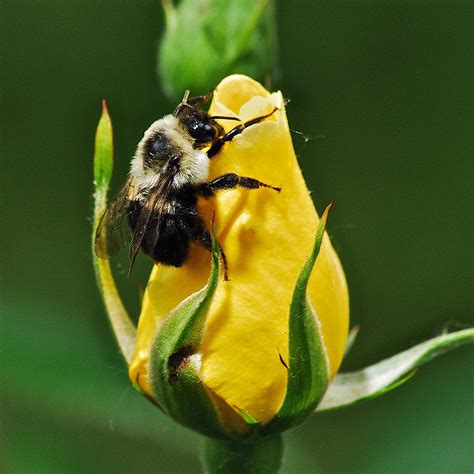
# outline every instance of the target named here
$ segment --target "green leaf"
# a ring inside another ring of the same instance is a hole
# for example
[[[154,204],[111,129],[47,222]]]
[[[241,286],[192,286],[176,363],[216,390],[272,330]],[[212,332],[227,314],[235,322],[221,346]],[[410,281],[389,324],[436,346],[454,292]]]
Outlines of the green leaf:
[[[352,405],[362,401],[377,397],[399,386],[414,375],[416,368],[428,362],[438,356],[461,345],[474,342],[474,329],[471,328],[448,334],[444,334],[424,342],[394,356],[359,371],[338,374],[327,390],[326,394],[317,408],[317,412],[337,409]]]
[[[96,130],[94,159],[94,184],[95,188],[94,199],[94,217],[92,231],[92,254],[94,267],[98,283],[112,328],[120,349],[127,363],[130,363],[136,342],[136,328],[129,316],[118,292],[108,260],[98,258],[95,253],[96,230],[101,218],[107,207],[107,193],[113,169],[113,130],[105,100],[102,103],[102,114]]]
[[[332,201],[324,211],[319,222],[313,249],[298,278],[290,307],[289,328],[289,352],[287,389],[283,403],[276,416],[264,430],[270,432],[281,431],[301,423],[311,414],[326,391],[329,381],[328,363],[320,328],[320,324],[314,309],[308,300],[306,293],[307,285],[320,250],[329,212],[333,204]]]
[[[159,328],[151,347],[149,367],[153,398],[167,414],[179,423],[206,435],[225,439],[233,436],[223,426],[220,415],[235,416],[244,426],[244,420],[215,395],[204,386],[199,376],[201,359],[199,349],[209,308],[218,283],[220,250],[213,230],[213,244],[211,274],[206,286],[186,299],[170,314]]]

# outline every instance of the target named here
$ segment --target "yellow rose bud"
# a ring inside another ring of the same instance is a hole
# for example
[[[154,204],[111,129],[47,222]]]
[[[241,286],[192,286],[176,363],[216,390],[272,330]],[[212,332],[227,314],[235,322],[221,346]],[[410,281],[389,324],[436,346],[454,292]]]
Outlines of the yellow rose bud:
[[[280,194],[268,189],[251,190],[237,189],[220,192],[214,199],[200,203],[200,211],[208,223],[215,213],[215,232],[228,260],[229,281],[217,277],[207,310],[205,322],[198,347],[187,362],[193,364],[205,389],[217,407],[226,406],[221,412],[236,433],[243,429],[235,419],[244,418],[265,427],[273,420],[282,406],[288,386],[289,344],[289,313],[296,282],[313,249],[314,238],[319,220],[295,156],[281,93],[270,93],[259,84],[246,76],[232,75],[223,80],[216,88],[210,110],[211,115],[234,115],[245,121],[278,109],[270,118],[247,129],[224,147],[211,163],[211,179],[229,172],[251,177],[281,188]],[[150,377],[150,361],[160,349],[154,343],[169,314],[191,296],[206,286],[211,270],[209,253],[195,245],[186,264],[179,268],[155,264],[145,293],[137,333],[137,343],[129,368],[130,379],[148,396],[160,404],[160,398],[154,391]],[[330,381],[337,372],[344,353],[349,321],[348,291],[342,267],[328,237],[324,235],[320,252],[308,283],[306,296],[310,307],[314,308],[317,326],[321,333]],[[236,122],[221,121],[228,131]]]

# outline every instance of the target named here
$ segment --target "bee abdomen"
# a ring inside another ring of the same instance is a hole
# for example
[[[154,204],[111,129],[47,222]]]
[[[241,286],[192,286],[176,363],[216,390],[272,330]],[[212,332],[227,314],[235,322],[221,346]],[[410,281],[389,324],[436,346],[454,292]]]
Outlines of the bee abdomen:
[[[175,215],[165,215],[161,218],[159,235],[158,240],[154,248],[144,248],[145,252],[149,254],[155,261],[168,265],[179,267],[183,265],[187,258],[189,253],[189,237],[185,229],[183,229]]]
[[[190,207],[184,206],[178,201],[170,201],[164,205],[163,213],[152,215],[147,226],[142,242],[141,247],[144,253],[154,259],[154,261],[173,266],[178,267],[182,266],[188,257],[190,244],[190,240],[195,238],[202,227],[202,223],[195,207],[191,206]],[[129,224],[132,230],[135,231],[143,204],[138,200],[130,203],[129,212]]]

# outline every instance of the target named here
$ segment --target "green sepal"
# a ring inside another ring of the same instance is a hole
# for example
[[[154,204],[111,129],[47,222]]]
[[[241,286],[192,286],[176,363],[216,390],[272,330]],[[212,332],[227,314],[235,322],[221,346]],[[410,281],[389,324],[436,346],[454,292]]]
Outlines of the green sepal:
[[[105,99],[102,102],[102,112],[96,131],[95,140],[94,163],[94,181],[95,187],[107,192],[112,175],[113,167],[113,138],[112,125]]]
[[[220,399],[220,407],[217,406],[217,398],[205,387],[200,378],[200,345],[209,308],[217,286],[219,275],[219,262],[220,250],[213,230],[213,245],[210,277],[206,286],[186,299],[170,313],[158,330],[150,348],[149,378],[153,396],[165,412],[177,422],[208,436],[226,439],[234,437],[223,425],[219,411],[227,408],[234,413],[230,407],[223,406],[224,402]]]
[[[419,344],[403,352],[358,371],[338,374],[330,385],[325,395],[316,411],[318,412],[338,409],[350,406],[363,401],[375,398],[388,392],[401,385],[412,377],[415,373],[417,368],[448,351],[465,344],[474,342],[474,329],[470,328],[448,334],[444,334]]]
[[[252,426],[255,427],[256,430],[258,430],[260,426],[260,424],[257,419],[254,418],[247,410],[241,409],[240,411],[244,419],[247,424]]]
[[[346,345],[343,358],[345,359],[348,355],[352,348],[357,338],[358,334],[360,330],[360,326],[356,324],[350,331],[347,337],[346,344]]]
[[[157,69],[161,84],[167,96],[175,102],[181,99],[185,90],[190,89],[193,95],[205,94],[212,90],[222,78],[233,73],[246,74],[257,79],[263,80],[274,73],[277,51],[276,24],[272,0],[240,0],[232,3],[227,0],[182,0],[178,2],[162,0],[165,16],[165,30],[159,47]]]
[[[113,129],[111,119],[109,115],[105,100],[102,100],[102,113],[96,131],[95,139],[94,162],[94,215],[91,238],[92,248],[92,257],[98,284],[112,328],[121,352],[128,364],[130,363],[136,343],[136,328],[127,311],[120,297],[108,260],[98,258],[95,252],[96,229],[107,207],[107,194],[113,170]]]
[[[263,431],[268,432],[276,432],[285,430],[301,423],[312,413],[326,391],[329,381],[329,372],[328,361],[321,332],[320,324],[314,309],[309,302],[306,294],[308,282],[320,250],[329,212],[333,204],[332,201],[324,210],[318,225],[313,249],[297,280],[290,307],[289,326],[289,352],[287,390],[282,404],[275,417]]]

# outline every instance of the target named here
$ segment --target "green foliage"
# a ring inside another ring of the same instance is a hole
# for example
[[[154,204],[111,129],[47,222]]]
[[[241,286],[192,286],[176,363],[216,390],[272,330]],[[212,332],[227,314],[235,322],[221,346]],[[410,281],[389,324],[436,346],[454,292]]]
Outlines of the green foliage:
[[[269,0],[242,0],[231,2],[224,0],[182,0],[175,7],[171,0],[163,1],[165,12],[166,26],[158,52],[158,71],[161,84],[167,96],[174,101],[180,100],[185,90],[190,89],[193,95],[207,93],[224,77],[232,73],[240,73],[247,74],[256,79],[263,80],[274,72],[276,60],[276,41],[273,2]]]

